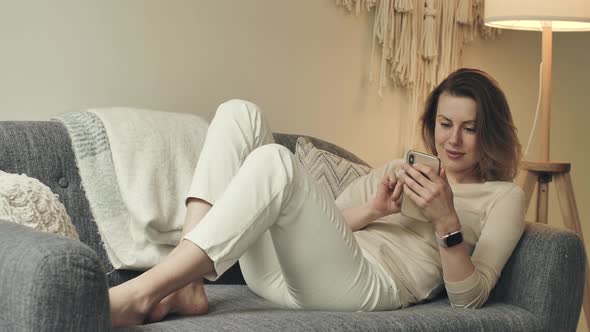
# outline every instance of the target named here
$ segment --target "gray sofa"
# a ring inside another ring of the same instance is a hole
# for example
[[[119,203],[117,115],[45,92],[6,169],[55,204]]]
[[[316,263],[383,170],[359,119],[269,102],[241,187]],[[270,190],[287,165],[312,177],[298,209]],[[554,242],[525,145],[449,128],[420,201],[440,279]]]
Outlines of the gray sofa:
[[[585,255],[582,243],[576,235],[568,231],[540,224],[528,224],[524,234],[503,272],[487,304],[482,309],[457,309],[450,306],[445,294],[430,302],[392,312],[329,312],[282,310],[254,295],[244,284],[238,265],[234,266],[216,284],[207,284],[206,289],[210,302],[210,313],[204,316],[192,317],[168,317],[165,321],[126,329],[133,331],[267,331],[287,330],[304,331],[575,331],[581,309]],[[5,222],[0,222],[0,331],[110,331],[108,288],[138,275],[138,271],[114,271],[101,244],[80,180],[70,142],[64,127],[58,122],[0,122],[0,169],[6,172],[24,173],[45,183],[60,197],[80,234],[81,243]],[[358,158],[333,144],[312,138],[317,146],[358,162]],[[275,134],[276,141],[293,150],[297,135]]]

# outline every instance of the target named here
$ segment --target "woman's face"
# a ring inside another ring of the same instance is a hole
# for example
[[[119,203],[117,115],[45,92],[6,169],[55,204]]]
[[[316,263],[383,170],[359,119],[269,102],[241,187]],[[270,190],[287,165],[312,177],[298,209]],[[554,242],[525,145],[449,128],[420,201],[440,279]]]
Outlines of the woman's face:
[[[435,142],[437,154],[446,170],[447,176],[451,182],[460,183],[479,182],[475,169],[479,161],[478,156],[476,130],[479,130],[475,127],[477,111],[477,107],[476,103],[473,99],[466,97],[457,97],[443,92],[439,97],[435,127]]]

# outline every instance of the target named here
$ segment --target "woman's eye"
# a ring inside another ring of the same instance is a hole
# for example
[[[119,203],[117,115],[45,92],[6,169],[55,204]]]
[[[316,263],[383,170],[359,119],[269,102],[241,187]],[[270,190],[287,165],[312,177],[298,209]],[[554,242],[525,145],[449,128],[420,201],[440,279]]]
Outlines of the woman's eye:
[[[477,130],[474,128],[470,127],[466,127],[465,130],[468,132],[473,133]]]
[[[451,126],[451,124],[447,123],[440,123],[441,126],[445,128],[450,128]]]

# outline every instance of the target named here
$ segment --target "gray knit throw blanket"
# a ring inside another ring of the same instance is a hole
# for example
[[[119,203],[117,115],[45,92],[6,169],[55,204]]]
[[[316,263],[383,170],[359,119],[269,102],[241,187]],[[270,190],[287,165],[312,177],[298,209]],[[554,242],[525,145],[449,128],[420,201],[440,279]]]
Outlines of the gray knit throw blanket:
[[[106,251],[113,266],[117,269],[147,269],[156,264],[168,254],[180,239],[186,209],[184,202],[209,124],[198,116],[129,108],[106,108],[64,114],[55,119],[65,125],[71,139],[84,190]]]

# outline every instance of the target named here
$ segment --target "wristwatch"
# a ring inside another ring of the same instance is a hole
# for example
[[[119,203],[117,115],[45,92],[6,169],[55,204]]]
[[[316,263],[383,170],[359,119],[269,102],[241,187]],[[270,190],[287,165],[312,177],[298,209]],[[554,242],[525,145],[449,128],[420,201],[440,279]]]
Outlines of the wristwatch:
[[[442,247],[447,248],[452,247],[459,244],[463,242],[463,238],[461,229],[458,230],[447,234],[443,236],[438,236],[438,234],[435,234],[437,238],[438,244]]]

